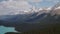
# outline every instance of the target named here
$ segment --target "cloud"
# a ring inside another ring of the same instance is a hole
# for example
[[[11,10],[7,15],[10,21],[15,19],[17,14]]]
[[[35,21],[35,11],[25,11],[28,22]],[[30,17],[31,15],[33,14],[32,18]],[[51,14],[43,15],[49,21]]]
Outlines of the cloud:
[[[35,3],[42,2],[44,0],[30,0],[30,1]]]
[[[22,12],[18,12],[22,10],[27,12],[29,12],[25,10],[28,10],[30,11],[31,7],[32,9],[32,4],[29,4],[29,2],[36,3],[37,7],[38,6],[38,2],[40,5],[39,1],[40,2],[44,1],[44,0],[3,0],[5,1],[1,1],[0,4],[0,15],[5,15],[9,14],[7,15],[12,14],[17,14]],[[57,0],[46,0],[45,1],[50,2],[55,2],[55,3],[59,1]],[[43,3],[44,3],[45,2],[43,2]],[[33,4],[33,6],[34,6],[34,5]]]
[[[27,12],[30,11],[31,8],[33,7],[31,3],[30,5],[29,2],[32,2],[37,3],[43,1],[41,0],[4,0],[0,2],[0,15],[5,15],[16,14],[21,13],[19,11],[23,10],[24,11],[29,10]]]
[[[54,0],[46,0],[44,1],[49,1],[49,2]]]
[[[28,10],[33,7],[32,6],[32,5],[27,2],[29,1],[25,0],[6,0],[8,1],[4,1],[0,2],[0,15],[10,14],[8,13],[12,12],[16,12],[22,10]]]
[[[59,0],[46,0],[44,1],[50,2],[54,2],[55,3],[59,2]]]

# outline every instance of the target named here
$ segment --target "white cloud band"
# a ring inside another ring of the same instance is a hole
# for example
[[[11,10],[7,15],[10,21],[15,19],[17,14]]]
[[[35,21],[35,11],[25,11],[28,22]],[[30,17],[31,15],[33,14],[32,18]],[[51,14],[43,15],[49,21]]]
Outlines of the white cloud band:
[[[17,12],[21,10],[30,10],[28,9],[32,8],[32,4],[31,6],[27,1],[15,0],[7,0],[9,1],[4,1],[0,2],[0,15],[10,14],[8,13],[13,12],[15,12],[13,13]]]

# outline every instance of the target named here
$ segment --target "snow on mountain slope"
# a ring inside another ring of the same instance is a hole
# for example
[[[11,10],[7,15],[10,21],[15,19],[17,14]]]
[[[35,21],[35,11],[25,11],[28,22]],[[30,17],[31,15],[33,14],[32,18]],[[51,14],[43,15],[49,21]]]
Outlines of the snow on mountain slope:
[[[52,7],[48,7],[48,8],[39,8],[39,9],[35,8],[35,7],[33,7],[27,10],[14,9],[13,10],[11,8],[5,8],[4,11],[6,10],[6,11],[8,11],[8,15],[2,15],[2,16],[0,16],[0,20],[6,20],[6,21],[18,21],[18,20],[24,21],[27,20],[28,21],[28,20],[30,21],[30,20],[37,20],[37,19],[40,20],[42,18],[42,19],[46,17],[49,12],[52,16],[53,14],[60,14],[60,10],[59,10],[60,8],[59,7],[60,5],[57,5]],[[3,11],[2,9],[1,11]],[[3,8],[2,8],[3,9]],[[9,12],[10,11],[10,12]]]
[[[42,14],[44,14],[44,13],[49,13],[50,12],[51,8],[40,8],[40,9],[37,9],[35,10],[35,8],[30,10],[30,11],[16,11],[16,12],[11,12],[11,13],[9,13],[10,14],[10,16],[9,15],[3,15],[0,17],[0,19],[6,20],[5,19],[14,18],[14,16],[17,16],[18,17],[17,15],[19,15],[20,17],[22,17],[23,21],[25,19],[31,18],[32,19]],[[53,10],[53,13],[57,12],[56,13],[60,13],[60,10],[58,9]],[[11,14],[13,14],[11,15]],[[13,15],[15,15],[13,16]],[[13,16],[13,17],[12,16]],[[24,16],[24,17],[23,17]]]
[[[52,16],[56,14],[59,15],[60,15],[60,7],[59,9],[60,6],[59,6],[55,8],[50,12]]]

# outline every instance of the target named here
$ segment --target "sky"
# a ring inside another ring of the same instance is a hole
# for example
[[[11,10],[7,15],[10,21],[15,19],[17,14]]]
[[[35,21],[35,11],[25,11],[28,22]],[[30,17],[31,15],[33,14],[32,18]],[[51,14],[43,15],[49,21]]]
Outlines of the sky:
[[[53,5],[57,3],[58,2],[60,2],[60,0],[15,0],[23,3],[22,1],[23,1],[34,6],[39,7],[48,7]],[[0,0],[1,1],[8,1],[6,0]],[[11,1],[12,1],[13,0],[11,0]]]
[[[35,3],[31,3],[32,5],[36,5],[35,6],[40,8],[41,7],[49,7],[54,5],[59,2],[60,2],[60,0],[42,0],[39,2]]]
[[[56,3],[60,2],[60,0],[0,0],[0,15],[3,15],[12,14],[16,13],[14,14],[18,14],[20,10],[23,10],[27,12],[32,8],[33,7],[39,8],[48,7],[54,6]],[[27,9],[28,11],[26,11]]]

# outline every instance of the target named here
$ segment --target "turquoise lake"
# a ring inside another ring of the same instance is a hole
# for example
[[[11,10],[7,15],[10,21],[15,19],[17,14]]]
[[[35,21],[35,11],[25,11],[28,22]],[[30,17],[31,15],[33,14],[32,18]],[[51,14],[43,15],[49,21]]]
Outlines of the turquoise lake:
[[[8,27],[0,26],[0,34],[3,34],[7,32],[18,32],[16,31],[15,31],[13,27]]]

